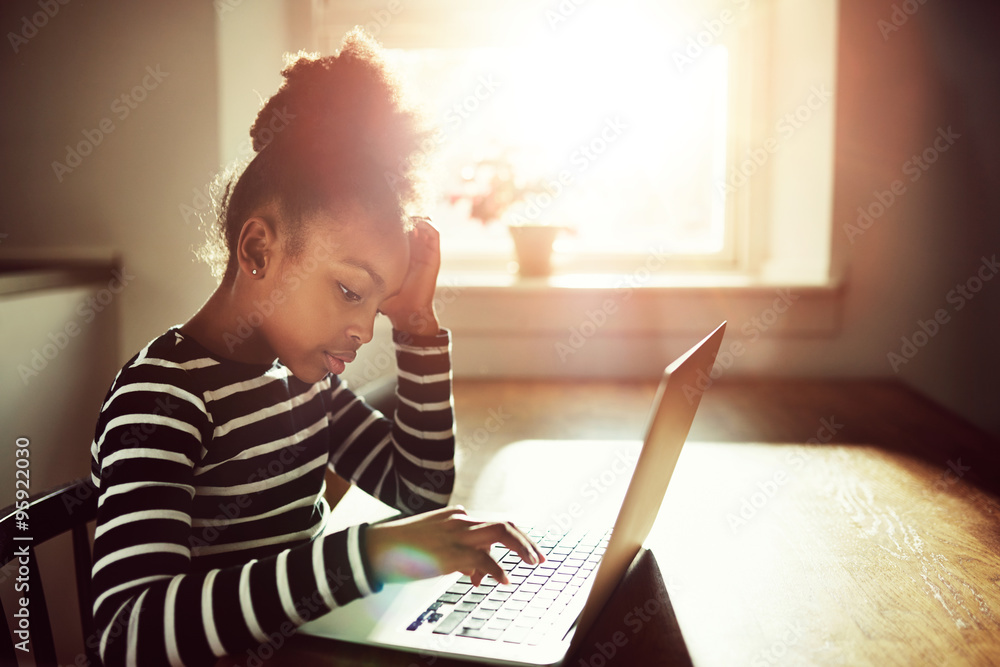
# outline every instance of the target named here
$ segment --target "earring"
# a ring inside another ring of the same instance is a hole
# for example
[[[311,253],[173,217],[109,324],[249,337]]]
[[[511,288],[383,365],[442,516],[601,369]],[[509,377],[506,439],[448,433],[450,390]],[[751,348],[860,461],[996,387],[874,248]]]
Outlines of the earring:
[[[253,269],[252,271],[252,275],[257,275],[257,269]]]

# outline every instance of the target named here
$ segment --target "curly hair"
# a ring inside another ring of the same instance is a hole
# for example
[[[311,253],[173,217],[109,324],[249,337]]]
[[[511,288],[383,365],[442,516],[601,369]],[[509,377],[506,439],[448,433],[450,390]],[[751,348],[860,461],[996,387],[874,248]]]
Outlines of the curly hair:
[[[277,221],[287,236],[287,250],[293,257],[301,253],[304,240],[302,220],[320,211],[335,215],[358,205],[375,221],[408,229],[409,217],[424,201],[423,161],[426,141],[430,134],[417,110],[407,100],[401,85],[387,65],[378,43],[358,27],[346,35],[339,55],[325,57],[301,52],[289,58],[282,75],[285,81],[260,110],[250,132],[255,155],[241,172],[220,174],[217,218],[210,227],[208,243],[198,254],[209,263],[215,276],[226,282],[236,274],[236,245],[244,222],[263,206],[275,204],[282,220]]]

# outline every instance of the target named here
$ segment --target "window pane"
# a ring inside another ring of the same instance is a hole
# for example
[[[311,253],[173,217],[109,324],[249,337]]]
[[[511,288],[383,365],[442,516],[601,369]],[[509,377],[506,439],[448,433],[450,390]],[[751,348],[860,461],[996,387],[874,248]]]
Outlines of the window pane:
[[[390,50],[392,59],[422,100],[432,105],[432,115],[443,130],[437,139],[439,202],[433,216],[442,233],[446,253],[509,255],[511,245],[505,224],[530,222],[566,226],[576,232],[559,240],[562,250],[589,253],[645,253],[652,247],[683,255],[711,255],[723,251],[726,225],[724,192],[714,187],[726,174],[728,50],[716,43],[680,67],[675,56],[682,45],[651,24],[643,31],[641,16],[592,12],[531,46]],[[502,203],[513,197],[515,201],[506,209]]]

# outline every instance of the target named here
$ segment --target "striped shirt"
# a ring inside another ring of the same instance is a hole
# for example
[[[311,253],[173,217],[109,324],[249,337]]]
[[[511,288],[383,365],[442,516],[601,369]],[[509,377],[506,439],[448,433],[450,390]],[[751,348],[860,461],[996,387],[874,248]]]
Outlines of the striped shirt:
[[[396,417],[392,422],[370,407],[333,374],[312,385],[296,379],[283,364],[247,364],[221,358],[172,327],[124,365],[109,390],[98,421],[92,446],[92,477],[99,490],[92,584],[97,649],[105,666],[213,664],[220,656],[268,655],[265,644],[280,645],[300,624],[376,589],[363,555],[365,525],[323,535],[329,507],[324,497],[326,467],[408,515],[446,505],[454,482],[454,439],[449,332],[422,338],[394,332],[398,372]]]

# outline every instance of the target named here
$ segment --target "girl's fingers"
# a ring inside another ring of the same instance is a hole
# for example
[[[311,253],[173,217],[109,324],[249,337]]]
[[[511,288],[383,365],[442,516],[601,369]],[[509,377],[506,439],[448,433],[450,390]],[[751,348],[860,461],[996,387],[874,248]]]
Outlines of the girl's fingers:
[[[475,559],[476,567],[476,572],[471,578],[475,586],[479,586],[485,575],[489,575],[498,581],[504,584],[510,583],[504,570],[490,555],[482,551],[476,550],[476,555]]]
[[[530,564],[536,564],[544,561],[544,556],[541,551],[529,537],[510,523],[482,523],[468,529],[466,533],[466,543],[475,548],[486,548],[495,543],[499,543],[514,551],[526,562]]]
[[[508,522],[509,526],[518,534],[524,537],[524,538],[530,546],[531,550],[537,557],[539,562],[543,562],[547,560],[544,553],[536,543],[523,531],[512,522]]]
[[[475,586],[479,586],[485,576],[489,575],[503,583],[509,582],[504,569],[490,554],[490,546],[500,543],[515,552],[522,560],[533,565],[544,561],[545,557],[536,544],[522,531],[512,523],[479,521],[468,516],[462,506],[451,506],[400,520],[398,524],[410,536],[393,539],[399,543],[424,544],[431,553],[436,553],[440,572],[458,571],[467,575]]]

